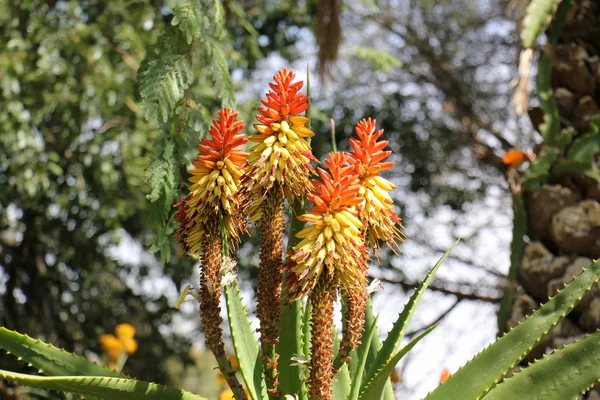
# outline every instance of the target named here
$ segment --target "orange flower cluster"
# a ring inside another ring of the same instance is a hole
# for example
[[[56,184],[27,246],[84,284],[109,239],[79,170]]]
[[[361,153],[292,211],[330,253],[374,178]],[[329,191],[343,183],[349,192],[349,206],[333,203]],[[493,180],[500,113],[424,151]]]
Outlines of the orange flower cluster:
[[[358,217],[357,205],[362,201],[358,194],[360,187],[357,183],[358,179],[353,166],[347,163],[349,156],[345,153],[331,153],[325,163],[330,172],[317,168],[322,182],[314,180],[315,190],[306,196],[314,205],[310,212],[299,217],[300,220],[312,223],[296,235],[303,240],[289,253],[290,261],[284,266],[288,274],[286,281],[286,297],[288,301],[293,301],[307,295],[315,286],[321,278],[335,281],[348,290],[352,290],[358,285],[365,285],[368,249],[363,240],[361,233],[364,226]]]
[[[391,168],[395,164],[391,162],[383,162],[391,153],[391,151],[384,151],[388,144],[385,140],[377,141],[383,133],[383,129],[376,131],[376,121],[369,118],[361,120],[356,127],[357,138],[351,138],[350,143],[353,149],[349,159],[350,164],[354,166],[360,185],[359,196],[363,199],[358,206],[359,217],[365,226],[366,242],[372,247],[378,250],[380,241],[386,242],[391,249],[397,248],[397,241],[402,241],[401,221],[393,209],[393,201],[388,192],[395,188],[394,184],[380,176],[380,172]]]
[[[190,194],[181,202],[174,206],[179,207],[176,219],[180,224],[177,233],[177,237],[188,252],[192,254],[197,254],[202,244],[202,239],[207,233],[207,226],[217,224],[219,212],[222,212],[224,224],[230,239],[238,242],[240,233],[246,230],[241,211],[242,203],[239,191],[241,187],[241,179],[248,154],[242,151],[243,146],[248,140],[241,131],[244,127],[243,121],[234,121],[239,114],[234,110],[226,108],[218,112],[219,119],[213,121],[209,132],[211,139],[204,138],[199,145],[200,152],[193,164],[190,180],[193,184],[190,188]]]
[[[259,113],[256,117],[259,123],[254,126],[259,133],[249,137],[250,142],[257,142],[250,150],[250,154],[248,158],[249,170],[244,181],[249,192],[250,207],[249,212],[250,222],[260,221],[262,214],[261,207],[266,195],[276,183],[282,186],[288,199],[295,197],[304,197],[312,188],[309,177],[315,171],[310,164],[311,160],[316,161],[311,152],[311,148],[306,139],[311,137],[315,134],[307,127],[308,119],[300,114],[305,112],[309,107],[307,95],[299,93],[304,81],[293,82],[295,76],[294,72],[284,68],[274,76],[275,83],[270,83],[271,89],[261,101],[264,106],[258,109]]]

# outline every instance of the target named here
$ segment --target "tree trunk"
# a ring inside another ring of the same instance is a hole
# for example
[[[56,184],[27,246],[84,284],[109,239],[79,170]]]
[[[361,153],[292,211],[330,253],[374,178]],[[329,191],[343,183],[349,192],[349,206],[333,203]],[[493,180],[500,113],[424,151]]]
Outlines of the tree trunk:
[[[555,42],[550,39],[543,52],[550,55],[552,61],[551,84],[557,105],[561,128],[574,127],[575,133],[569,144],[559,146],[559,156],[554,162],[548,178],[538,190],[522,192],[527,215],[526,232],[529,239],[526,243],[517,278],[518,283],[507,325],[512,327],[576,276],[595,259],[600,258],[600,182],[580,172],[556,173],[556,167],[567,160],[574,141],[591,132],[596,138],[596,142],[600,142],[600,132],[594,131],[590,125],[592,118],[600,113],[600,0],[579,0],[573,1],[566,18],[565,26]],[[527,357],[527,361],[538,358],[550,347],[558,348],[600,328],[600,287],[596,287],[588,294],[568,317]],[[587,394],[587,399],[600,399],[600,390],[592,390]],[[592,163],[597,169],[600,159],[600,153],[595,153]],[[530,112],[534,124],[539,113]],[[538,154],[542,151],[546,143],[541,145]]]

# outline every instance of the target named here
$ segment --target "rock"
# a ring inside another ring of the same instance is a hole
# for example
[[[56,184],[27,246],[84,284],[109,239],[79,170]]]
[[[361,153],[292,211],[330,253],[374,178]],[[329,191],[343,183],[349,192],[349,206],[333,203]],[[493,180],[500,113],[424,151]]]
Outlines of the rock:
[[[600,298],[593,298],[589,304],[581,314],[579,318],[579,323],[582,328],[589,332],[592,332],[599,328],[600,328]]]
[[[576,203],[581,199],[580,195],[567,188],[560,185],[544,185],[541,189],[528,195],[527,202],[527,211],[530,231],[528,233],[532,240],[550,240],[552,236],[550,227],[553,216],[565,207]]]
[[[529,315],[538,307],[539,303],[529,296],[525,294],[520,293],[515,296],[511,310],[511,314],[509,319],[506,325],[511,329],[518,325],[522,321]]]
[[[582,338],[585,336],[584,331],[567,317],[552,330],[551,333],[553,337],[553,343],[552,347],[557,349]]]
[[[600,203],[592,198],[564,208],[552,217],[552,234],[554,243],[562,250],[567,253],[573,253],[588,256],[595,259],[600,257]]]
[[[579,275],[583,269],[587,267],[591,264],[592,260],[584,257],[576,257],[566,269],[562,277],[550,280],[547,285],[547,296],[552,297],[559,290],[563,288],[568,283],[572,281],[574,276]],[[600,286],[596,285],[578,304],[575,309],[576,312],[584,312],[594,297],[600,294]]]
[[[554,257],[552,253],[543,246],[542,242],[531,242],[525,249],[520,269],[520,281],[529,293],[533,295],[538,301],[545,301],[548,297],[547,285],[549,281],[555,278],[561,277],[564,273],[570,261],[568,257]]]
[[[595,390],[591,390],[587,395],[586,399],[589,400],[600,400],[600,394],[599,392]]]

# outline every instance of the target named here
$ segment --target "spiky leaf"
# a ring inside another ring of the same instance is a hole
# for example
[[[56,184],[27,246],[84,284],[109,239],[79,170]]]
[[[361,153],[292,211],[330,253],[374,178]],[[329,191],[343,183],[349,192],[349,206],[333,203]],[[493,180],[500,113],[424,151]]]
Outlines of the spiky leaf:
[[[361,386],[367,359],[368,358],[369,350],[374,334],[377,330],[377,321],[378,317],[375,317],[361,342],[365,343],[360,354],[356,351],[352,354],[352,358],[358,358],[356,368],[352,377],[350,393],[347,400],[358,400],[359,390]]]
[[[516,366],[539,342],[543,337],[567,315],[581,299],[600,279],[600,261],[596,261],[533,314],[476,356],[468,363],[430,394],[426,400],[445,400],[451,398],[466,400],[480,399],[488,392]]]
[[[372,380],[377,372],[386,365],[392,354],[398,350],[404,337],[405,332],[415,312],[417,306],[431,281],[434,275],[450,253],[458,243],[457,240],[438,261],[421,282],[412,295],[397,319],[377,355],[375,360],[368,370],[366,381]]]
[[[282,365],[279,369],[279,390],[283,395],[288,394],[300,394],[303,381],[300,378],[302,366],[298,365],[290,365],[292,362],[291,358],[295,356],[303,356],[302,336],[303,328],[302,324],[303,316],[303,310],[302,301],[296,301],[283,307],[279,323],[280,340],[276,347],[279,357],[279,365]]]
[[[260,353],[258,343],[255,337],[237,284],[233,283],[225,288],[225,294],[228,319],[231,332],[232,340],[241,373],[249,393],[253,400],[267,400],[266,385],[263,374],[263,365],[260,357]]]
[[[527,225],[526,210],[522,193],[518,193],[512,195],[513,207],[513,235],[511,243],[510,264],[508,279],[514,283],[518,275],[522,258],[524,253],[525,243],[524,237],[526,233]],[[507,332],[506,324],[508,320],[515,291],[515,285],[508,285],[504,292],[498,313],[498,328],[500,332]]]
[[[30,364],[40,372],[46,375],[57,376],[72,376],[77,375],[114,377],[120,376],[125,377],[114,371],[84,358],[25,335],[0,327],[0,348]]]
[[[437,325],[433,325],[411,341],[399,351],[388,359],[385,363],[382,368],[378,370],[370,380],[363,383],[359,399],[364,400],[377,399],[381,398],[385,388],[386,383],[396,365],[418,342],[438,326]]]
[[[599,331],[574,343],[570,344],[529,366],[503,382],[491,391],[484,399],[488,400],[523,399],[556,400],[576,399],[581,394],[586,391],[600,380],[600,332]]]
[[[343,400],[347,398],[350,392],[351,383],[348,368],[346,363],[339,371],[334,378],[332,389],[333,400]],[[333,331],[333,335],[334,339],[333,354],[337,355],[339,351],[340,343],[337,328],[334,324]]]
[[[158,384],[130,379],[99,376],[72,376],[46,377],[15,373],[8,371],[0,370],[0,378],[33,387],[62,392],[72,393],[83,396],[91,396],[108,400],[207,400],[202,397],[182,390]]]

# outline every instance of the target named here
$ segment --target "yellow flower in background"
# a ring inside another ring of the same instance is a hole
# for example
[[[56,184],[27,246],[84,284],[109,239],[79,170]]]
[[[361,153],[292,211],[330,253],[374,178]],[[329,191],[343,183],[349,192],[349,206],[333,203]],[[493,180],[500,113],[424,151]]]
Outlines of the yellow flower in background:
[[[99,342],[103,350],[108,357],[110,361],[116,362],[119,358],[122,352],[122,343],[118,338],[111,334],[104,334],[99,337]]]
[[[117,337],[122,344],[123,348],[126,353],[130,355],[136,352],[138,347],[138,343],[134,338],[136,331],[132,325],[125,323],[116,326],[115,331]]]
[[[111,334],[104,334],[99,337],[98,340],[103,350],[111,363],[117,362],[123,354],[128,354],[130,355],[136,352],[138,347],[138,343],[134,338],[136,331],[132,325],[125,323],[116,326],[115,329],[116,336]]]
[[[220,391],[219,400],[235,400],[235,398],[232,390],[230,389]]]

